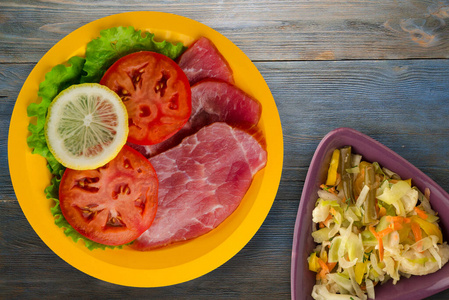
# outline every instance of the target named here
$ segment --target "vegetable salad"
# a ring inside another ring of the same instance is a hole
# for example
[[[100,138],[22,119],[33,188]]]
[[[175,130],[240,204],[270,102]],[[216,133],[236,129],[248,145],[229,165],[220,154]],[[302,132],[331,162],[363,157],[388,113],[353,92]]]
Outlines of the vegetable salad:
[[[334,150],[329,167],[327,179],[321,186],[313,213],[313,221],[316,227],[312,234],[317,246],[308,258],[309,269],[316,273],[317,280],[311,295],[315,299],[375,299],[375,286],[390,280],[395,284],[401,278],[432,273],[440,269],[449,260],[449,247],[443,240],[442,232],[438,224],[439,217],[431,207],[429,200],[430,192],[427,188],[423,193],[412,185],[411,179],[401,179],[398,175],[375,162],[371,163],[363,160],[361,155],[353,154],[350,146]]]

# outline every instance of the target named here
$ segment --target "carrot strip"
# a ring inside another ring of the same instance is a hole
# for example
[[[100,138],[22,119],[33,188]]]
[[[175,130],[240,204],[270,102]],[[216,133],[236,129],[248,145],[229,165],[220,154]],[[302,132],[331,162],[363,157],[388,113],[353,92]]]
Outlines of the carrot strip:
[[[382,238],[390,233],[394,231],[392,228],[389,227],[385,229],[380,231],[381,232],[377,232],[377,234],[378,238]]]
[[[335,195],[339,195],[338,194],[335,189],[335,186],[330,187],[326,185],[322,184],[321,183],[320,188],[331,193]]]
[[[332,262],[334,263],[329,263],[327,264],[328,266],[329,271],[332,271],[335,266],[336,266],[337,262]]]
[[[382,237],[376,232],[373,226],[369,226],[369,229],[371,232],[376,238],[378,242],[379,253],[379,257],[380,261],[383,261],[383,256],[384,252],[383,243]],[[387,229],[389,229],[388,227]]]
[[[382,238],[378,238],[379,250],[379,257],[380,261],[383,261],[384,251],[383,242]]]
[[[320,265],[323,271],[324,269],[328,274],[329,270],[329,269],[326,263],[320,258],[316,259],[318,260],[318,262]]]
[[[333,187],[329,189],[330,192],[335,195],[338,196],[338,194],[335,189],[335,187]]]
[[[384,207],[380,207],[379,212],[379,217],[385,216],[386,214],[386,208]]]
[[[421,219],[425,220],[429,217],[428,216],[424,211],[417,207],[414,207],[414,209],[417,214]]]
[[[333,216],[330,212],[329,214],[323,223],[326,227],[327,226],[329,225],[329,222],[332,218]],[[332,207],[333,212],[336,213],[336,212]]]
[[[416,242],[420,242],[422,239],[422,234],[421,229],[418,223],[414,222],[411,222],[411,227],[413,235],[414,235],[415,239]],[[419,244],[418,245],[419,249],[422,249],[422,242]]]
[[[378,234],[375,230],[373,226],[369,226],[369,229],[373,235],[377,238],[378,236]]]
[[[328,266],[322,259],[318,258],[317,260],[321,267],[321,271],[317,274],[317,278],[320,279],[321,279],[325,278],[326,274],[330,272]]]
[[[404,223],[408,223],[410,222],[410,218],[399,216],[388,216],[387,215],[386,220],[391,223],[394,222]]]
[[[394,223],[390,223],[389,228],[390,228],[394,231],[396,231],[402,229],[403,227],[401,222],[392,222]]]
[[[422,234],[421,229],[418,223],[414,222],[411,223],[411,228],[416,242],[421,240],[422,238]]]

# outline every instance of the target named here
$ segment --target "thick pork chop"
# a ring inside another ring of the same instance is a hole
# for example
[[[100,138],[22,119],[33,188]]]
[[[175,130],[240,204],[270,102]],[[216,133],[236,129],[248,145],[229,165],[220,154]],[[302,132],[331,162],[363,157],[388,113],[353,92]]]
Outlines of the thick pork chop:
[[[237,208],[251,184],[254,175],[260,170],[265,167],[267,156],[266,152],[250,134],[221,122],[216,122],[200,130],[195,134],[186,138],[178,146],[156,156],[150,159],[159,179],[159,197],[158,210],[153,225],[131,245],[138,250],[148,250],[170,244],[174,242],[188,240],[204,234],[215,228],[222,222]]]

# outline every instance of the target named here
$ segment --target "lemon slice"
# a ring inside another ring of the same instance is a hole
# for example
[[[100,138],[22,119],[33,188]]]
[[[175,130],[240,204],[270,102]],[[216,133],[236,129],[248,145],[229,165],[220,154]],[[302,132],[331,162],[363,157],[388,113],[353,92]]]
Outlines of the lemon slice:
[[[128,117],[126,107],[116,93],[104,86],[94,83],[86,83],[69,87],[57,95],[49,107],[45,127],[45,135],[49,150],[62,165],[69,168],[79,170],[94,169],[104,165],[114,158],[126,142],[128,134]]]

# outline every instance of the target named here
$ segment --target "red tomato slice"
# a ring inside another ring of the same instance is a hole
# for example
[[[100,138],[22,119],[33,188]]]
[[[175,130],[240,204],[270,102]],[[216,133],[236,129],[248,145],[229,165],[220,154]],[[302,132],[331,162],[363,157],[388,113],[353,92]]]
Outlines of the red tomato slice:
[[[145,145],[155,144],[164,141],[176,133],[189,119],[191,112],[191,94],[189,82],[184,72],[173,60],[161,54],[147,51],[142,51],[127,55],[114,63],[106,72],[99,83],[108,87],[119,95],[127,108],[129,119],[129,132],[128,141],[136,144]]]
[[[128,243],[134,240],[150,227],[154,219],[157,209],[158,181],[156,173],[152,165],[145,157],[135,150],[125,145],[116,157],[106,165],[94,170],[80,170],[66,169],[60,184],[59,197],[61,210],[65,218],[74,229],[89,239],[105,245],[120,245]]]

